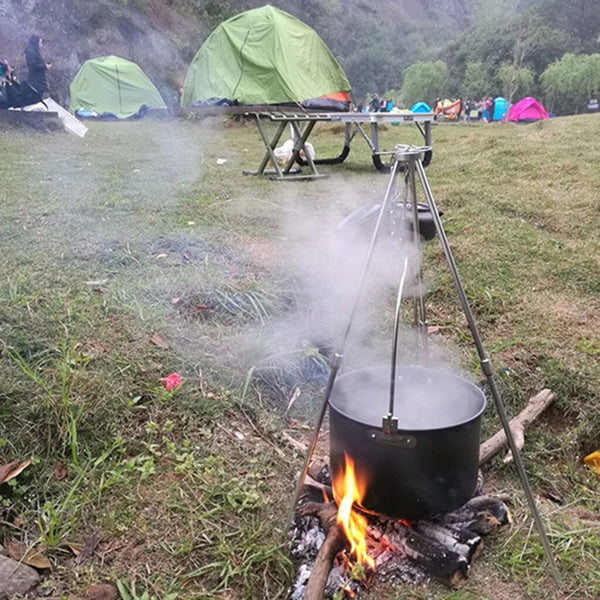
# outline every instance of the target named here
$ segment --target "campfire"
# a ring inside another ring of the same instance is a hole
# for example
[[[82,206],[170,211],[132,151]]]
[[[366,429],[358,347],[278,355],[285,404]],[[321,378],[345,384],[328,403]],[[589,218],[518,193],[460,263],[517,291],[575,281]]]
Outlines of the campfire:
[[[357,478],[353,460],[347,455],[344,468],[332,481],[327,464],[316,459],[311,465],[292,529],[292,553],[297,565],[296,579],[290,595],[292,600],[319,600],[323,598],[356,598],[376,582],[403,584],[423,584],[434,578],[452,589],[458,589],[466,583],[471,564],[482,552],[484,536],[511,522],[511,515],[502,497],[477,494],[458,509],[431,517],[410,522],[366,511],[360,506],[366,490],[366,482]]]

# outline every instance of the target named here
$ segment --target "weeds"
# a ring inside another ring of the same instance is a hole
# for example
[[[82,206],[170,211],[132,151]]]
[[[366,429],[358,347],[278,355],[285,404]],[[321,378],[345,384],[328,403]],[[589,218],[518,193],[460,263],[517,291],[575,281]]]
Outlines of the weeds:
[[[78,371],[83,368],[90,358],[76,355],[73,342],[69,342],[65,337],[61,337],[57,347],[49,351],[32,366],[14,349],[8,348],[7,353],[23,374],[43,391],[43,411],[54,417],[47,426],[58,432],[64,448],[68,448],[74,465],[79,466],[78,451],[78,424],[84,413],[85,408],[83,404],[75,398],[73,391],[74,382]],[[58,382],[53,375],[58,374]]]
[[[177,600],[180,596],[176,593],[168,594],[159,598],[158,596],[152,595],[146,590],[142,592],[137,592],[135,581],[131,582],[129,585],[125,584],[120,580],[116,580],[116,584],[120,595],[121,600]]]

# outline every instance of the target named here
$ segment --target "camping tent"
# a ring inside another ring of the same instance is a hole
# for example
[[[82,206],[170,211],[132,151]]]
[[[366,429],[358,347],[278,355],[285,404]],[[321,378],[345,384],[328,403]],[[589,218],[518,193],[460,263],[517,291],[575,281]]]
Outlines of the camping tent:
[[[417,102],[410,107],[410,112],[415,113],[426,113],[433,112],[431,108],[427,103],[423,102]]]
[[[448,119],[453,120],[458,119],[463,107],[462,100],[442,99],[444,100],[438,100],[435,107],[433,111],[436,119],[441,115],[442,117],[446,116]]]
[[[184,82],[181,105],[226,104],[258,105],[300,103],[309,108],[348,110],[350,85],[342,69],[328,48],[315,31],[294,17],[269,5],[236,15],[221,23],[206,40],[193,59]]]
[[[82,66],[70,85],[70,111],[74,113],[89,116],[111,115],[121,119],[128,118],[144,112],[142,107],[161,109],[166,109],[165,103],[157,89],[136,63],[114,56],[107,56],[87,60]]]
[[[494,109],[492,117],[492,120],[499,120],[499,121],[503,120],[507,112],[508,108],[508,101],[501,97],[497,97],[494,101]]]
[[[538,101],[531,97],[526,97],[513,105],[508,112],[507,117],[508,121],[527,122],[537,121],[543,119],[548,119],[549,115],[543,106]]]

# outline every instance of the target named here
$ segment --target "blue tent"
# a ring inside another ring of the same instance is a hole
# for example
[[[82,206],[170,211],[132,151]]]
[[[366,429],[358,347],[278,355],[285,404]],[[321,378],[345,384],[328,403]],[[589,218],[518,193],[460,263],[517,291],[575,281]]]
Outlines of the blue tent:
[[[432,112],[431,108],[427,103],[423,102],[418,102],[411,106],[410,111],[413,113],[425,113]]]
[[[497,97],[494,101],[495,102],[494,106],[493,119],[491,120],[496,120],[500,121],[504,119],[509,107],[509,104],[507,100],[501,97]]]

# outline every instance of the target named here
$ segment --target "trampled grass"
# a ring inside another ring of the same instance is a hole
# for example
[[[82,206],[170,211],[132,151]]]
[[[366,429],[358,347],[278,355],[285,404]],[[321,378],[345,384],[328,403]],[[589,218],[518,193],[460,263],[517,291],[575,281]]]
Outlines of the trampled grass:
[[[118,581],[125,592],[159,598],[285,598],[292,571],[282,531],[301,459],[279,433],[287,426],[306,436],[305,418],[319,399],[308,380],[291,415],[288,398],[270,398],[255,376],[265,365],[278,371],[278,381],[289,381],[278,357],[302,356],[330,342],[346,315],[345,300],[355,281],[342,290],[333,273],[360,261],[360,252],[338,255],[327,245],[338,221],[354,209],[383,195],[387,178],[372,169],[367,145],[357,138],[346,164],[320,168],[331,177],[313,182],[282,183],[242,175],[242,170],[256,168],[261,157],[258,135],[251,123],[178,120],[93,124],[83,140],[59,132],[45,133],[12,128],[2,132],[0,211],[0,380],[0,461],[33,459],[33,464],[1,490],[1,541],[43,542],[53,565],[44,583],[51,597],[77,598],[91,583]],[[560,598],[598,597],[599,480],[581,463],[584,455],[600,447],[600,367],[599,224],[600,159],[596,151],[600,120],[591,114],[528,125],[441,124],[433,127],[434,158],[427,171],[470,302],[511,416],[536,392],[550,386],[558,400],[528,434],[523,457],[565,582]],[[485,467],[487,489],[511,492],[515,525],[489,539],[464,589],[451,592],[433,584],[426,589],[374,589],[371,598],[540,598],[551,583],[514,467],[504,467],[498,457]],[[431,341],[455,369],[481,382],[479,365],[441,248],[435,240],[424,246],[428,319],[441,328]],[[346,366],[389,356],[393,290],[367,299]],[[341,131],[326,125],[316,127],[312,140],[319,155],[335,155],[341,148]],[[384,145],[420,142],[410,128],[389,126],[380,135]],[[184,378],[183,386],[168,393],[159,380],[174,371]],[[484,418],[484,436],[499,428],[491,405]],[[88,558],[76,561],[72,550],[97,540]],[[302,371],[295,362],[289,366],[296,386]]]

